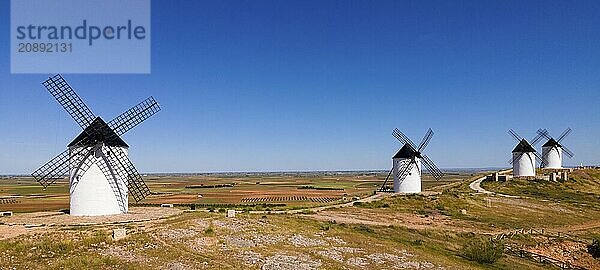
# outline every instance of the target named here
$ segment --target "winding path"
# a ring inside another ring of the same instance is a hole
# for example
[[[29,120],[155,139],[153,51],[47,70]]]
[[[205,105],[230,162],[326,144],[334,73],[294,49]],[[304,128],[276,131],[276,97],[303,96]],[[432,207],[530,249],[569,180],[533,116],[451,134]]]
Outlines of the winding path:
[[[469,188],[470,188],[478,193],[489,194],[493,194],[493,192],[489,191],[486,190],[481,187],[481,182],[485,180],[487,176],[483,176],[483,177],[477,179],[471,183],[469,184]]]
[[[469,188],[470,188],[475,191],[476,191],[477,194],[487,194],[496,195],[509,198],[520,198],[519,196],[515,196],[506,194],[498,193],[486,190],[482,187],[481,188],[481,184],[487,177],[487,175],[479,178],[469,184]],[[512,169],[509,169],[496,172],[500,175],[503,175],[512,172]]]

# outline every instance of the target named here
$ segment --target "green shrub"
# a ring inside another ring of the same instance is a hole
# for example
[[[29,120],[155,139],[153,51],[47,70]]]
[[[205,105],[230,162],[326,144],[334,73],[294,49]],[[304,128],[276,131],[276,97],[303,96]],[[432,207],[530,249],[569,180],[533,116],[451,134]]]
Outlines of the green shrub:
[[[356,226],[355,225],[354,229],[360,232],[368,233],[372,233],[375,231],[372,228],[366,225],[361,224]]]
[[[420,246],[422,245],[424,241],[420,239],[416,239],[418,240],[411,241],[410,244],[414,246]]]
[[[371,202],[354,202],[353,205],[358,207],[365,208],[373,209],[380,208],[389,208],[390,206],[390,204],[385,202],[379,201],[375,201]]]
[[[589,252],[592,256],[593,257],[597,259],[600,258],[600,235],[598,235],[593,238],[592,243],[588,245],[588,254]]]
[[[469,260],[484,264],[491,264],[495,262],[502,257],[504,250],[504,245],[500,241],[496,241],[488,238],[480,237],[475,237],[468,240],[463,246],[460,253],[461,256]]]
[[[442,194],[447,195],[449,195],[455,198],[460,198],[460,191],[455,189],[450,189],[442,191]]]
[[[414,212],[419,215],[427,215],[427,216],[433,213],[431,212],[433,211],[426,209],[416,209]]]
[[[328,231],[331,227],[331,224],[327,223],[321,223],[319,224],[320,230],[324,231]]]

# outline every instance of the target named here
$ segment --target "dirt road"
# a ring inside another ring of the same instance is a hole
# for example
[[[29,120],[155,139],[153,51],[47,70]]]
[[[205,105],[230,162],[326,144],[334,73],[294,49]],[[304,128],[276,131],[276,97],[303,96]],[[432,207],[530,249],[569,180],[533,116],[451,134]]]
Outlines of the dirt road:
[[[479,194],[487,194],[510,198],[518,198],[520,197],[506,194],[498,193],[486,190],[482,187],[481,188],[481,183],[485,180],[487,176],[481,176],[483,177],[477,179],[469,184],[469,188],[470,188],[475,191]],[[504,175],[509,173],[512,172],[512,168],[507,170],[500,171],[496,172],[500,175]]]

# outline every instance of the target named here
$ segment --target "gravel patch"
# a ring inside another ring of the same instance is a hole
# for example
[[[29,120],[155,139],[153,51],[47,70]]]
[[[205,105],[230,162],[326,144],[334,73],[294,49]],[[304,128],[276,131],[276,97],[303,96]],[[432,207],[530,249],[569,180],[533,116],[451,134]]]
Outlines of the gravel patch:
[[[396,269],[429,269],[434,268],[434,265],[428,262],[420,262],[408,261],[410,262],[405,262],[398,264],[393,267]]]
[[[352,254],[356,253],[363,252],[363,249],[359,248],[347,247],[333,247],[333,250],[344,253],[348,253]]]
[[[369,263],[367,259],[362,257],[354,257],[350,258],[345,262],[349,265],[359,267],[363,267],[368,265]]]
[[[260,234],[258,235],[254,235],[252,238],[254,242],[260,245],[271,245],[279,243],[285,240],[287,238],[284,236],[280,235]]]
[[[240,259],[247,265],[255,265],[264,260],[262,255],[256,252],[250,251],[243,251],[241,252],[236,254],[235,256],[239,259]]]
[[[243,237],[231,236],[227,236],[226,238],[225,236],[225,241],[226,245],[233,246],[233,247],[242,248],[254,247],[257,245],[251,239],[247,239]]]
[[[340,262],[344,262],[345,259],[344,254],[353,254],[363,252],[363,250],[359,248],[347,247],[332,247],[325,250],[316,251],[318,255]],[[363,265],[367,260],[363,258],[351,258],[347,263],[351,265],[359,266]]]
[[[260,269],[267,270],[289,270],[304,269],[308,270],[313,269],[318,269],[322,264],[320,260],[314,260],[310,257],[306,255],[295,256],[278,254],[278,255],[271,256],[266,258],[265,263]]]
[[[240,219],[236,218],[229,218],[225,220],[216,220],[212,221],[212,224],[219,228],[221,228],[229,230],[233,232],[241,232],[246,230],[250,227],[251,223],[245,220]]]
[[[407,257],[414,256],[411,254],[405,252],[407,251],[401,251],[403,252],[401,256],[396,255],[387,253],[377,253],[366,255],[374,264],[381,265],[385,264],[389,265],[395,269],[430,269],[436,267],[431,263],[427,262],[407,261]]]
[[[257,227],[260,228],[277,228],[277,226],[269,223],[267,220],[259,219],[261,220],[248,220],[241,218],[226,218],[228,219],[213,220],[211,224],[218,228],[229,230],[232,232],[236,232],[255,231]]]
[[[322,246],[326,246],[328,243],[324,241],[319,239],[315,239],[303,236],[304,235],[294,235],[287,240],[293,245],[297,247],[309,247]]]
[[[159,237],[175,240],[186,238],[190,238],[196,236],[198,233],[196,231],[189,229],[165,229],[167,230],[162,230],[158,232]]]
[[[367,259],[368,258],[373,262],[377,264],[384,264],[388,262],[395,263],[393,264],[401,263],[405,261],[406,257],[403,257],[387,253],[373,253],[375,254],[371,254],[367,255]]]
[[[193,268],[189,266],[179,262],[171,262],[163,267],[162,269],[165,270],[191,270],[195,268]]]
[[[338,237],[334,237],[336,236],[332,237],[326,237],[326,241],[327,240],[335,244],[340,245],[345,245],[348,243],[342,239]]]
[[[343,262],[344,261],[344,257],[342,253],[338,251],[332,250],[321,250],[316,253],[322,256],[339,262]]]
[[[188,242],[189,245],[194,251],[199,252],[204,252],[206,251],[208,247],[218,244],[219,240],[215,237],[201,237],[199,238],[193,239]]]
[[[246,236],[225,236],[225,244],[233,246],[242,248],[249,247],[264,246],[276,244],[285,240],[286,238],[281,235],[257,234],[256,235]]]
[[[196,229],[200,231],[204,231],[206,229],[210,227],[210,223],[205,220],[201,219],[196,219],[195,221],[194,219],[195,227],[194,225],[195,229]]]

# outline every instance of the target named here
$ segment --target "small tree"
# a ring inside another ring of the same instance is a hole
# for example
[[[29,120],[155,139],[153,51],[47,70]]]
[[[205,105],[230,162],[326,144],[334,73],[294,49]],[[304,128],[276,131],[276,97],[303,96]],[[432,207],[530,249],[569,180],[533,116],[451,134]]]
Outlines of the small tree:
[[[600,236],[595,236],[592,241],[592,243],[588,245],[588,254],[589,252],[592,256],[593,257],[597,259],[600,258]]]
[[[463,257],[469,260],[484,264],[491,264],[495,262],[502,257],[504,250],[504,245],[499,241],[493,240],[488,238],[480,237],[475,237],[468,240],[462,248],[460,254]]]

